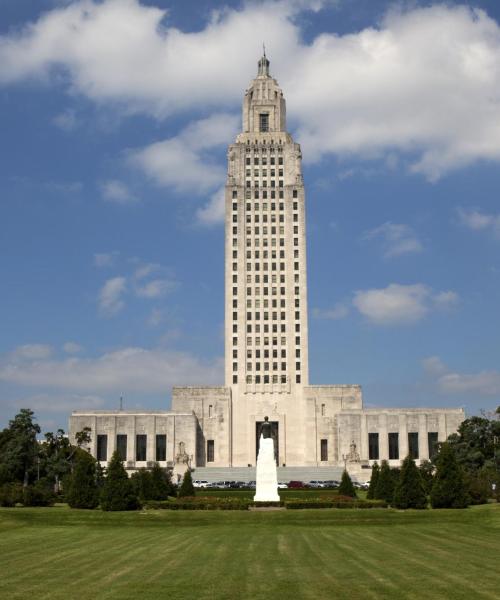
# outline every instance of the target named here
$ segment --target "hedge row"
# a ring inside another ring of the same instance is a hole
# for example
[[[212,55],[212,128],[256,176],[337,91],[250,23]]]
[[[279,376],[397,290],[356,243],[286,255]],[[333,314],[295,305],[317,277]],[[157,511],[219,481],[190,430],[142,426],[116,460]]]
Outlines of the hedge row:
[[[284,502],[287,509],[300,509],[333,508],[343,509],[344,508],[357,508],[361,509],[376,508],[387,508],[387,503],[384,501],[352,501],[348,502],[340,501],[316,500],[309,501],[303,500],[292,500]]]
[[[186,510],[248,510],[250,506],[257,506],[261,507],[272,506],[284,506],[288,509],[331,508],[387,508],[387,502],[376,500],[372,501],[345,501],[317,499],[292,500],[277,502],[261,502],[255,503],[249,500],[234,498],[183,498],[182,501],[148,501],[144,503],[143,507],[147,509]]]

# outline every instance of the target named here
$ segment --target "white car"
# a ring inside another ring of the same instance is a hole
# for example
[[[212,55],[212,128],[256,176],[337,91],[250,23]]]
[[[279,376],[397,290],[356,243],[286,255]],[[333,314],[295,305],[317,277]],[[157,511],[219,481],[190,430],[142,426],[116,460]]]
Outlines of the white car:
[[[209,487],[209,482],[205,480],[194,480],[193,483],[193,487],[198,488],[204,488]]]
[[[288,489],[288,485],[286,483],[282,482],[278,482],[277,486],[279,490],[280,489]]]

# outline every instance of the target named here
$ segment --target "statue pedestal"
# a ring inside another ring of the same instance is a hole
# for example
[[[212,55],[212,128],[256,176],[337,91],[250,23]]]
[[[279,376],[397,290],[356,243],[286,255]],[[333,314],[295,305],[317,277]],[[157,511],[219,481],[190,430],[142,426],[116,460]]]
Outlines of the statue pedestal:
[[[259,442],[259,451],[257,460],[256,475],[256,493],[254,496],[254,501],[280,501],[277,489],[277,471],[274,453],[274,442],[272,438],[264,438],[261,436]]]

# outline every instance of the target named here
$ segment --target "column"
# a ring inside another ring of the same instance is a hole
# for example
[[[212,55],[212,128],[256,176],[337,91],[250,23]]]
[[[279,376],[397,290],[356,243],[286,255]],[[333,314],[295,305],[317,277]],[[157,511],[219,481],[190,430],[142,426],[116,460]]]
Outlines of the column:
[[[409,450],[408,443],[408,427],[407,423],[408,415],[406,414],[400,414],[399,417],[399,458],[401,462],[404,458],[408,455]]]
[[[388,433],[387,414],[381,414],[379,417],[379,440],[380,456],[380,460],[388,460],[389,456]]]
[[[427,418],[427,414],[419,414],[418,440],[419,442],[419,457],[421,461],[429,459],[428,439]]]

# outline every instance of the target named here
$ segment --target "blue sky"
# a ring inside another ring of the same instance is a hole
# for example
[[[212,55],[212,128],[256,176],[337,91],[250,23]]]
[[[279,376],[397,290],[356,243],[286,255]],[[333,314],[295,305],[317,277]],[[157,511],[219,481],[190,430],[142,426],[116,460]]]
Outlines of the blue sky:
[[[243,90],[254,77],[263,39],[275,75],[287,98],[288,127],[303,148],[308,230],[310,383],[361,383],[366,406],[464,406],[470,415],[500,405],[500,259],[500,6],[488,0],[468,4],[398,3],[368,0],[248,2],[107,0],[103,1],[0,0],[0,413],[1,426],[21,407],[34,408],[44,429],[65,427],[72,408],[117,408],[122,394],[126,408],[167,409],[173,384],[215,384],[223,382],[223,234],[221,200],[227,146],[238,131]]]

